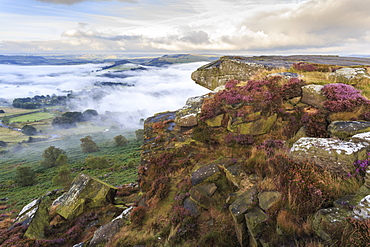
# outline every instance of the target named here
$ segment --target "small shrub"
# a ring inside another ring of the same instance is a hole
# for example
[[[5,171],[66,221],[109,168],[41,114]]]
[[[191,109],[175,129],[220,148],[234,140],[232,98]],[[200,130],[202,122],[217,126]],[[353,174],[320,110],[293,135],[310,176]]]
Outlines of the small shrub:
[[[116,146],[124,146],[128,144],[126,143],[130,142],[122,135],[118,135],[114,137],[114,139]]]
[[[99,149],[95,142],[93,141],[91,136],[87,136],[85,137],[80,139],[80,140],[82,143],[80,145],[84,153],[90,153],[99,151]]]
[[[59,148],[54,147],[56,146],[51,146],[44,150],[44,151],[42,155],[43,159],[40,163],[44,166],[50,168],[48,167],[52,167],[56,166],[61,163],[62,162],[67,160],[67,156],[65,155],[65,151]],[[59,163],[57,161],[59,157]],[[61,158],[60,155],[63,155]],[[62,166],[64,164],[63,162]]]
[[[240,145],[252,145],[254,142],[254,137],[250,135],[240,134],[233,133],[229,132],[224,138],[226,145],[231,146],[233,146],[237,144]]]
[[[85,159],[84,163],[88,168],[93,169],[101,169],[106,168],[110,166],[108,159],[104,156],[99,157],[95,157],[91,155],[88,155]]]
[[[299,78],[291,78],[288,82],[282,86],[282,97],[285,99],[290,99],[292,98],[301,96],[302,92],[303,81],[298,79]]]
[[[36,176],[35,172],[33,171],[31,167],[26,166],[22,167],[20,167],[20,166],[16,168],[16,176],[15,174],[14,180],[15,184],[22,187],[27,186],[31,186],[37,183]]]
[[[131,224],[132,224],[136,227],[137,226],[141,226],[145,218],[146,210],[147,209],[143,206],[138,206],[133,209],[130,214],[130,218]]]
[[[24,133],[26,135],[36,135],[37,133],[37,129],[34,127],[30,125],[24,125],[22,128],[22,133]]]
[[[328,134],[327,128],[329,124],[327,120],[326,121],[327,117],[324,113],[322,113],[318,111],[317,112],[309,113],[308,112],[304,114],[301,120],[301,122],[305,128],[306,135],[310,137],[316,137],[325,138],[329,137],[329,132]]]

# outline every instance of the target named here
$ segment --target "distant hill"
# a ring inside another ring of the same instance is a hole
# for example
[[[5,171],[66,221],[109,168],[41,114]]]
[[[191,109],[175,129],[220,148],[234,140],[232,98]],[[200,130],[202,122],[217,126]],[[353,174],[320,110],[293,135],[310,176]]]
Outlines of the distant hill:
[[[178,63],[186,63],[202,61],[212,61],[217,59],[220,57],[212,56],[201,55],[185,54],[177,54],[175,55],[165,55],[161,57],[155,58],[128,58],[122,59],[117,56],[114,57],[110,56],[88,56],[66,55],[50,55],[46,56],[22,55],[15,55],[11,56],[5,55],[0,55],[0,64],[28,65],[71,65],[75,64],[96,63],[100,63],[109,62],[113,64],[102,69],[120,69],[116,66],[124,65],[129,63],[134,64],[148,66],[160,66]]]
[[[191,54],[177,54],[173,55],[165,55],[161,57],[156,58],[144,64],[144,65],[151,66],[160,66],[173,64],[180,63],[187,63],[205,61],[213,61],[218,59],[220,57],[216,56],[197,55]]]

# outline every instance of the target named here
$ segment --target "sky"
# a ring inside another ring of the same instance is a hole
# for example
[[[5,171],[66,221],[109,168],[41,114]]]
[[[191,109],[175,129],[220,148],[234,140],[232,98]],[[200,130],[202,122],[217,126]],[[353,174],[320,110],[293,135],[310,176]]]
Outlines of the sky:
[[[370,0],[364,0],[16,0],[0,0],[0,54],[32,54],[123,53],[156,53],[160,54],[181,53],[258,55],[279,54],[316,54],[359,55],[370,54]]]

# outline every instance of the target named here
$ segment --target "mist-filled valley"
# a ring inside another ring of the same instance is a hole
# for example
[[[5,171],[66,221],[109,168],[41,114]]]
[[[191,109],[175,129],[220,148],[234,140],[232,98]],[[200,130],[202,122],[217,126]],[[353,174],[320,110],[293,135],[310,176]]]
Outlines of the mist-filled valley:
[[[201,95],[208,92],[208,90],[194,83],[190,78],[190,73],[205,63],[198,62],[194,63],[181,64],[158,67],[148,66],[142,66],[138,69],[130,69],[130,63],[122,70],[101,69],[109,65],[108,63],[99,64],[31,66],[8,65],[0,64],[0,95],[1,101],[10,104],[14,98],[27,97],[32,97],[36,95],[65,95],[71,93],[75,96],[73,100],[68,102],[67,109],[71,111],[83,111],[87,109],[94,109],[100,114],[106,113],[121,125],[130,128],[140,128],[140,121],[158,112],[180,109],[189,97]]]

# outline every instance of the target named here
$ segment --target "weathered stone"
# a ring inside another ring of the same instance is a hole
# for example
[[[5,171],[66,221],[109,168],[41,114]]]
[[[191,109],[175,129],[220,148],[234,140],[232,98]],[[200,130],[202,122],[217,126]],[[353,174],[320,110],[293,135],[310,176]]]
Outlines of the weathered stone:
[[[217,187],[215,183],[207,183],[203,184],[197,185],[197,187],[205,192],[208,196],[212,196],[215,192],[217,189]]]
[[[370,75],[369,74],[365,68],[343,68],[337,70],[329,75],[329,78],[334,81],[349,84],[355,84],[359,81],[365,78],[370,79]]]
[[[205,122],[208,126],[213,127],[220,127],[222,125],[222,121],[224,117],[224,114],[220,114],[222,115],[219,115],[210,119],[207,119]]]
[[[40,239],[44,238],[44,232],[49,226],[49,211],[48,209],[49,205],[49,201],[48,197],[43,197],[33,201],[27,205],[23,208],[14,222],[14,224],[20,223],[25,226],[28,226],[25,235],[26,237]]]
[[[345,196],[344,198],[339,199],[334,203],[335,207],[320,210],[315,214],[312,226],[316,234],[326,241],[330,242],[332,240],[330,234],[330,229],[337,229],[339,228],[344,229],[347,223],[347,218],[354,218],[359,219],[366,220],[370,219],[370,195],[362,196],[356,193],[356,195]]]
[[[85,174],[81,174],[74,179],[68,192],[66,192],[64,196],[56,210],[59,215],[66,219],[74,218],[83,213],[86,209],[99,207],[114,202],[114,197],[116,192],[116,188],[96,178],[89,176]]]
[[[110,222],[102,226],[96,230],[93,237],[90,242],[88,246],[94,247],[97,246],[102,246],[100,245],[109,241],[109,240],[113,238],[115,234],[119,232],[123,225],[126,220],[126,219],[130,212],[133,208],[131,207],[123,211],[120,215]]]
[[[242,247],[248,247],[249,245],[250,240],[245,221],[239,223],[238,222],[234,222],[235,227],[235,231],[240,245]]]
[[[284,78],[286,79],[297,78],[300,76],[296,73],[286,72],[280,72],[282,73],[277,73],[269,74],[268,77],[272,77],[279,76]]]
[[[198,124],[198,120],[197,116],[203,103],[204,99],[205,98],[209,96],[203,95],[205,96],[192,97],[187,100],[185,106],[184,106],[180,109],[176,111],[176,115],[175,122],[177,126],[184,127],[192,127],[197,125]]]
[[[249,246],[249,233],[248,235],[245,219],[245,215],[249,210],[253,208],[257,201],[256,196],[257,191],[256,187],[253,187],[241,194],[237,193],[238,196],[234,201],[229,207],[234,222],[236,233],[241,247],[242,246]]]
[[[192,184],[193,186],[203,182],[204,181],[211,176],[215,174],[220,172],[218,165],[214,164],[210,164],[203,166],[192,173]]]
[[[218,60],[205,65],[197,69],[196,71],[192,73],[191,77],[196,83],[209,89],[213,90],[219,86],[227,84],[225,83],[231,79],[236,80],[245,81],[255,74],[266,66],[248,61],[241,57],[223,57]]]
[[[186,209],[193,215],[197,215],[199,214],[199,210],[197,205],[193,200],[192,201],[190,197],[186,197],[188,198],[185,198],[183,205],[185,209]]]
[[[289,100],[289,103],[294,106],[295,106],[301,101],[302,97],[301,96],[299,97],[295,97]]]
[[[259,204],[259,205],[263,210],[267,210],[280,201],[282,196],[280,192],[268,191],[267,192],[263,192],[258,194]]]
[[[321,167],[327,168],[334,173],[338,173],[343,175],[349,172],[353,172],[354,168],[353,164],[355,160],[361,159],[365,159],[367,151],[368,143],[357,143],[349,142],[331,138],[318,138],[304,137],[299,139],[296,143],[294,143],[290,151],[289,156],[294,159],[299,160],[308,160],[312,162]]]
[[[312,85],[307,85],[302,87],[302,95],[301,102],[315,107],[319,109],[323,109],[323,104],[326,99],[327,99],[321,91],[324,86],[320,85],[310,84]]]
[[[370,143],[370,132],[366,132],[358,134],[352,136],[351,141],[354,142],[365,142]]]
[[[208,196],[206,192],[198,186],[190,189],[190,191],[189,191],[191,199],[200,206],[207,209],[211,207],[215,203],[213,199],[209,196]]]
[[[242,168],[240,164],[235,164],[230,166],[229,166],[224,169],[226,176],[227,179],[237,187],[239,188],[240,186],[241,179],[240,175],[242,172]]]
[[[234,219],[239,223],[244,221],[244,214],[249,210],[255,206],[257,202],[257,190],[255,186],[254,186],[237,197],[233,203],[229,206],[229,209]]]
[[[362,133],[370,131],[370,122],[362,121],[334,121],[328,126],[328,130],[330,133],[332,137],[345,138],[347,138],[353,136],[353,135]]]
[[[276,121],[277,119],[277,115],[275,114],[269,117],[262,117],[259,119],[255,121],[246,123],[234,124],[229,125],[228,128],[229,131],[236,133],[248,135],[259,135],[266,134],[271,128]]]
[[[259,241],[259,239],[264,229],[265,229],[266,223],[265,223],[268,218],[268,217],[260,208],[256,207],[255,207],[248,211],[249,212],[245,214],[246,225],[249,233],[250,238],[250,242],[249,246],[252,247],[256,247],[260,246]]]

